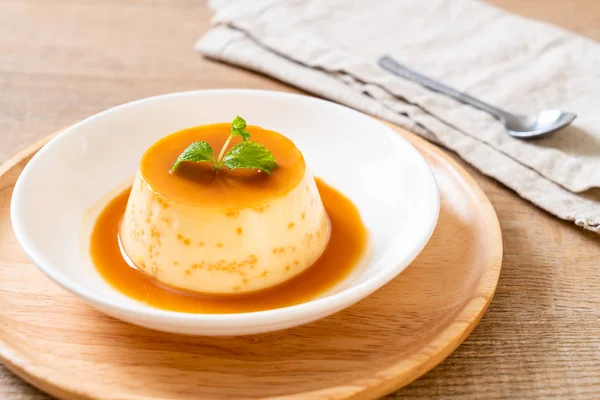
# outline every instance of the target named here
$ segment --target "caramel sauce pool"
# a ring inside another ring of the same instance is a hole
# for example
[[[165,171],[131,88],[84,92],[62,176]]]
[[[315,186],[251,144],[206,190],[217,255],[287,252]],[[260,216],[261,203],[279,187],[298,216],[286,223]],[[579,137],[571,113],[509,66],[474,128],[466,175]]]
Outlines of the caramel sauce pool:
[[[357,209],[351,201],[338,191],[319,179],[316,180],[320,195],[331,221],[332,230],[330,240],[323,254],[313,265],[295,277],[276,286],[253,293],[237,295],[203,295],[167,287],[144,273],[129,266],[121,252],[118,240],[119,225],[125,211],[130,189],[121,193],[104,208],[97,221],[92,233],[90,251],[95,266],[104,279],[123,294],[157,308],[181,312],[196,313],[240,313],[274,309],[302,303],[318,297],[339,283],[351,273],[365,253],[368,240],[368,235]]]

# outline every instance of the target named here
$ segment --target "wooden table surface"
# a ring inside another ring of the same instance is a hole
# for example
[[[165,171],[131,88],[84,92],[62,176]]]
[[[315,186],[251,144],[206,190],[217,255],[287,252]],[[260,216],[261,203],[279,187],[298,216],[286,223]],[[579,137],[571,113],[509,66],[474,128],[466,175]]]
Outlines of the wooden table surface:
[[[77,0],[0,0],[0,163],[39,138],[106,108],[142,97],[181,90],[223,87],[263,88],[290,91],[294,89],[266,77],[202,59],[194,53],[192,45],[209,27],[210,12],[201,0]],[[539,210],[496,182],[467,167],[491,199],[500,219],[505,247],[503,270],[496,295],[485,316],[465,343],[443,363],[417,381],[394,394],[389,398],[466,399],[519,398],[600,398],[600,238]],[[522,15],[550,22],[600,41],[600,1],[593,0],[491,0],[493,4]],[[48,397],[25,383],[0,365],[0,399],[44,399]]]

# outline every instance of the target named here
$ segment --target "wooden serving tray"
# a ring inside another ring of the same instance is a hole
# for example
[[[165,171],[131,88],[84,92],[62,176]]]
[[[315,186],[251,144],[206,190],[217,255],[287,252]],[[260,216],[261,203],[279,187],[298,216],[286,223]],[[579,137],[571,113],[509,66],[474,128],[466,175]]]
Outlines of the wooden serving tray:
[[[478,322],[493,297],[501,269],[502,243],[498,220],[488,199],[469,175],[438,148],[407,132],[396,129],[420,150],[434,171],[441,193],[441,212],[439,222],[431,240],[417,260],[395,279],[365,300],[332,316],[307,325],[278,332],[251,336],[218,338],[183,336],[152,331],[122,322],[100,313],[50,281],[30,263],[13,236],[9,213],[12,190],[18,176],[31,157],[48,139],[41,141],[0,167],[0,360],[22,378],[52,395],[67,399],[187,399],[220,398],[373,399],[406,385],[432,368],[450,354],[467,336]]]

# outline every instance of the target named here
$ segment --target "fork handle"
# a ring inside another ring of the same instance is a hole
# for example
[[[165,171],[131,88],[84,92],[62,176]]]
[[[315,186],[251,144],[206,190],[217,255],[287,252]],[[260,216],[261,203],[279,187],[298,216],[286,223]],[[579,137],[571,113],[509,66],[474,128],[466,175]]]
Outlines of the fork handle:
[[[479,100],[467,94],[445,85],[413,70],[398,62],[387,55],[380,58],[378,62],[381,67],[398,76],[413,81],[434,91],[442,93],[451,97],[463,103],[471,105],[488,113],[501,120],[505,120],[506,112]]]

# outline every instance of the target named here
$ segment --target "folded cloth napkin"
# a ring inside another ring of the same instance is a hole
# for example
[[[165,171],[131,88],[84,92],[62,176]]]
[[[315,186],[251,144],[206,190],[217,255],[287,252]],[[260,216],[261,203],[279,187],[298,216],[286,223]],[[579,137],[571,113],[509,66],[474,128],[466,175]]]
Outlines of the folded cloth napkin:
[[[455,152],[479,170],[501,182],[529,201],[559,217],[596,232],[600,232],[600,82],[600,47],[598,43],[550,25],[522,18],[475,0],[395,1],[335,0],[212,0],[210,4],[215,13],[212,29],[196,43],[196,49],[205,56],[266,74],[315,94],[363,111],[401,126]],[[502,124],[488,114],[407,80],[395,76],[378,66],[378,59],[386,54],[422,73],[506,110],[520,114],[532,113],[549,108],[575,112],[579,116],[572,125],[552,135],[533,141],[514,139],[506,134]]]

